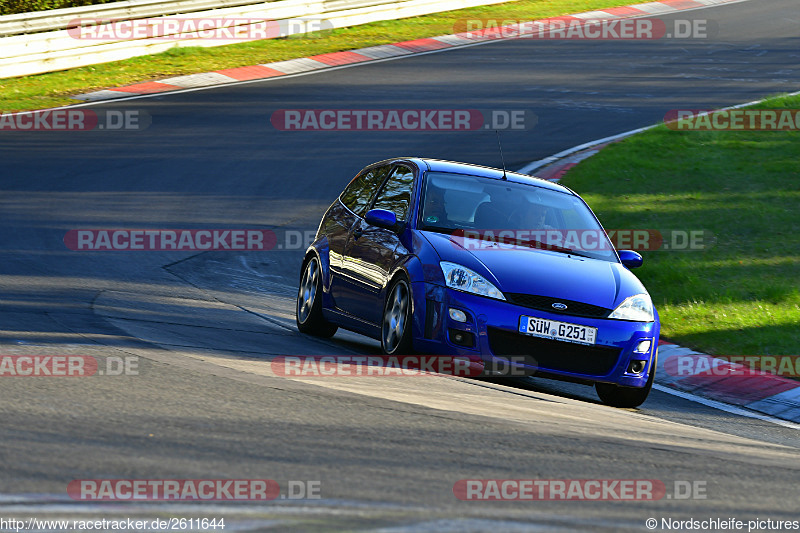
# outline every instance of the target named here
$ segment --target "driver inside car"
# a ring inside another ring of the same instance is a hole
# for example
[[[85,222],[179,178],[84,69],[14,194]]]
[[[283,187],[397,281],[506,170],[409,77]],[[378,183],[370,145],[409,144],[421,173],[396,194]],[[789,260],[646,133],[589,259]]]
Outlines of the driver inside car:
[[[424,221],[425,225],[438,226],[446,226],[448,223],[448,215],[445,208],[444,189],[437,187],[432,184],[428,184],[425,194],[423,213]]]
[[[548,208],[544,205],[533,203],[530,208],[523,215],[523,225],[525,229],[540,230],[549,230],[556,229],[552,226],[547,224]]]

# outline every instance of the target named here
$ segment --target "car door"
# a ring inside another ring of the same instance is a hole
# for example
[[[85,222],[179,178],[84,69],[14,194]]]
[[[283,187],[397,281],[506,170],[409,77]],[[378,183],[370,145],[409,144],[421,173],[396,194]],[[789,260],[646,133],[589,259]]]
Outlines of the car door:
[[[336,307],[344,310],[348,309],[347,301],[353,298],[353,284],[349,282],[343,269],[343,261],[346,248],[355,225],[362,220],[378,189],[388,175],[392,168],[390,164],[365,169],[352,181],[339,197],[339,201],[335,202],[325,219],[322,230],[328,239],[331,280],[330,290]]]
[[[396,229],[391,229],[373,226],[360,217],[350,234],[343,258],[343,273],[352,285],[353,298],[346,300],[347,312],[373,323],[379,323],[382,311],[382,290],[385,286],[392,268],[400,256],[405,254],[405,249],[401,243]],[[369,209],[383,209],[394,212],[398,221],[398,227],[409,219],[414,177],[413,171],[405,165],[396,165],[383,185]]]

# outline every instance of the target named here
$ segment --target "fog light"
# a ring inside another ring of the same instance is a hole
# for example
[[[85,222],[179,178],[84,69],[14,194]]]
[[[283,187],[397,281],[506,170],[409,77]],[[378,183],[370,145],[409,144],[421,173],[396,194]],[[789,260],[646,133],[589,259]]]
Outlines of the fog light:
[[[467,315],[463,311],[453,308],[449,308],[449,314],[450,318],[457,322],[465,323],[467,320]]]
[[[634,351],[636,353],[645,353],[649,352],[651,345],[651,341],[649,340],[642,340],[644,341],[640,341]]]
[[[634,360],[629,364],[628,371],[630,373],[637,374],[641,374],[644,370],[648,361],[642,360]]]
[[[449,333],[450,341],[457,345],[467,347],[472,347],[474,344],[474,337],[472,333],[464,331],[454,329],[450,328]]]

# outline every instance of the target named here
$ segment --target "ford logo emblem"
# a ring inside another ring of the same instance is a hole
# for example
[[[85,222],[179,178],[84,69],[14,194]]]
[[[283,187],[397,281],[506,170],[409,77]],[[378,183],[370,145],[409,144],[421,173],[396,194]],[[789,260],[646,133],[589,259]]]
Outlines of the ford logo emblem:
[[[568,306],[562,303],[558,302],[554,303],[553,302],[552,306],[554,309],[561,310],[565,310],[569,307]]]

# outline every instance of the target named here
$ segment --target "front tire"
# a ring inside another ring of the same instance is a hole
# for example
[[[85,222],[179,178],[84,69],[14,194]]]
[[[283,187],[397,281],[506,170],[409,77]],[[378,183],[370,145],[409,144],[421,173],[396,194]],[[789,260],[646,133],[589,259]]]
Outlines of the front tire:
[[[296,321],[299,332],[325,338],[329,338],[335,334],[338,327],[328,322],[322,314],[322,274],[319,262],[316,257],[311,257],[306,263],[303,269],[298,292],[296,310]]]
[[[632,408],[640,406],[647,398],[652,388],[656,371],[658,351],[656,350],[652,363],[649,376],[645,386],[641,388],[627,387],[604,383],[596,383],[595,386],[597,393],[602,402],[612,407],[625,408]]]
[[[412,309],[412,304],[410,286],[408,282],[404,277],[400,277],[390,286],[384,306],[381,328],[381,344],[383,352],[388,355],[404,355],[412,353],[411,323]]]

